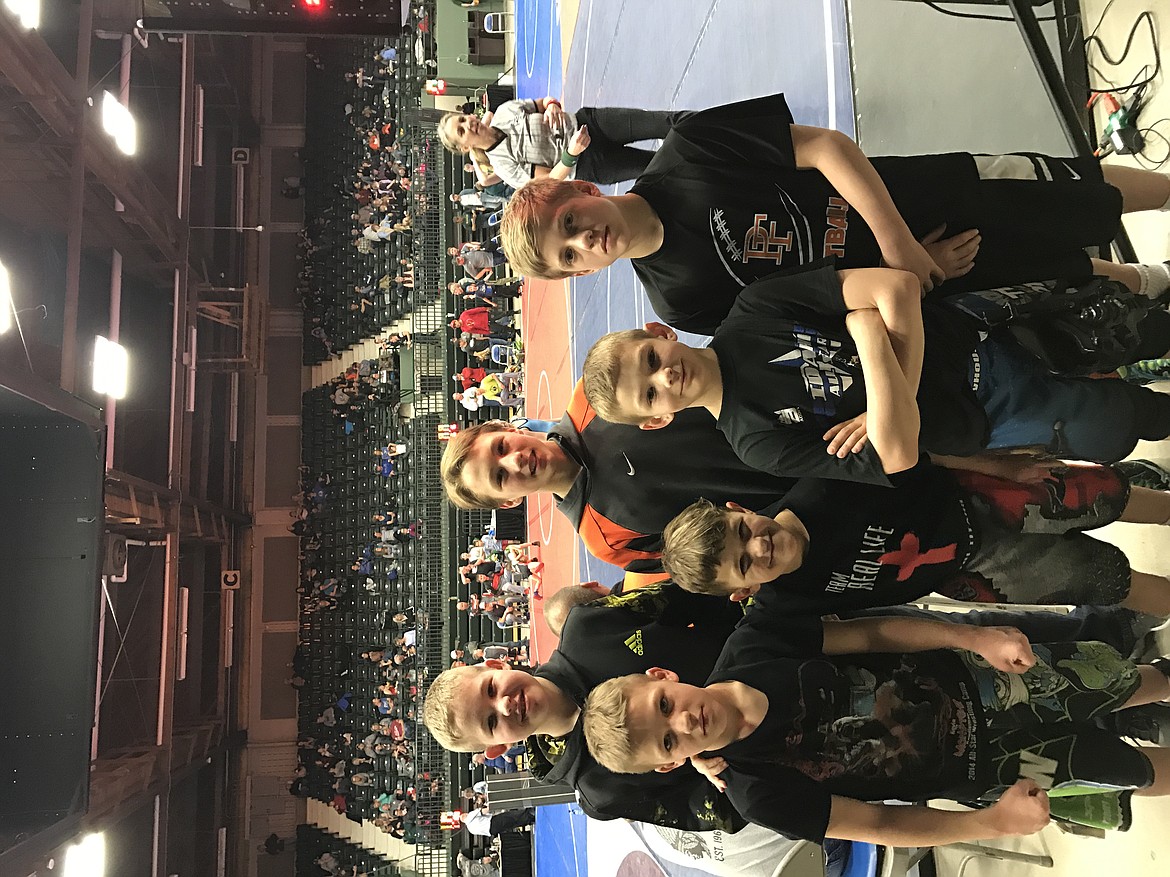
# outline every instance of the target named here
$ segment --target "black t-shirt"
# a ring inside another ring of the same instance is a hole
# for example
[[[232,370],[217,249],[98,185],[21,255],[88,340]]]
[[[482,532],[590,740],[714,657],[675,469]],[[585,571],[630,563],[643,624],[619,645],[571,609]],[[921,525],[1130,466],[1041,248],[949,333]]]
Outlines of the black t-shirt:
[[[718,426],[742,460],[757,469],[776,475],[825,477],[882,484],[889,483],[872,445],[842,460],[827,453],[823,434],[829,426],[850,419],[866,409],[864,376],[855,345],[844,324],[845,307],[837,272],[830,263],[798,271],[776,274],[744,287],[710,345],[719,359],[723,388],[722,406]],[[960,456],[975,453],[987,443],[988,418],[969,386],[967,369],[978,335],[969,318],[946,303],[928,300],[922,304],[926,343],[918,400],[921,415],[920,446],[929,451]]]
[[[976,733],[983,720],[975,684],[955,653],[947,651],[826,657],[814,650],[798,651],[785,644],[798,641],[799,637],[777,638],[773,627],[764,632],[744,624],[731,637],[708,684],[735,680],[763,692],[769,700],[765,719],[750,735],[717,751],[730,765],[722,776],[728,783],[727,795],[743,818],[788,836],[822,842],[829,821],[832,794],[869,801],[898,798],[916,802],[933,796],[962,794],[978,790]]]
[[[701,496],[720,503],[732,499],[762,511],[775,508],[795,479],[761,474],[738,457],[705,409],[682,411],[667,429],[648,431],[602,420],[588,404],[579,380],[564,416],[549,434],[582,468],[566,496],[557,498],[558,509],[568,517],[590,554],[615,565],[635,572],[660,571],[661,533],[672,518]]]
[[[664,238],[658,252],[632,262],[658,316],[680,329],[709,334],[717,328],[742,287],[777,270],[836,256],[841,267],[874,267],[880,264],[881,250],[864,220],[833,188],[818,170],[796,168],[790,125],[794,122],[782,94],[775,94],[692,113],[678,120],[631,191],[647,200],[663,223]],[[969,217],[977,193],[978,173],[969,153],[871,159],[908,226],[918,239],[946,221],[954,233],[970,226]]]
[[[534,675],[551,680],[582,707],[590,690],[609,678],[643,672],[654,666],[670,666],[691,684],[703,684],[731,632],[743,615],[740,609],[725,599],[687,593],[671,583],[640,588],[624,595],[607,597],[570,610],[557,648]],[[726,798],[694,770],[632,776],[615,774],[597,764],[588,753],[580,721],[568,735],[559,738],[537,735],[527,741],[534,774],[545,783],[568,782],[577,790],[582,807],[589,815],[602,819],[625,818],[688,830],[737,830],[744,824]]]
[[[960,572],[978,547],[978,535],[972,523],[962,492],[950,472],[922,460],[915,468],[890,476],[893,487],[809,478],[798,482],[785,499],[783,506],[794,513],[809,532],[809,550],[798,569],[762,586],[752,602],[752,611],[772,613],[777,617],[795,611],[826,614],[848,609],[898,605],[928,594]]]

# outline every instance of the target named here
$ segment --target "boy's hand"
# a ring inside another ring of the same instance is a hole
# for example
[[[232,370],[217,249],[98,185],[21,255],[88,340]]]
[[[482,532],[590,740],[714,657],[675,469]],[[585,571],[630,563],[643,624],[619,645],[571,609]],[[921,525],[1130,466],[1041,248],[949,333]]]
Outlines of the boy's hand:
[[[965,275],[972,269],[981,244],[981,235],[977,229],[971,229],[942,240],[942,235],[946,229],[945,224],[935,229],[923,238],[921,242],[928,254],[943,271],[947,280]]]
[[[723,757],[704,758],[697,755],[691,756],[690,761],[695,770],[705,777],[721,792],[725,792],[728,784],[717,776],[727,768],[727,762]]]
[[[833,426],[821,437],[829,443],[827,447],[827,453],[844,459],[851,453],[859,453],[867,446],[866,411],[855,417]]]
[[[994,669],[1009,673],[1022,674],[1035,665],[1036,659],[1028,639],[1021,631],[1011,627],[988,627],[974,629],[975,646],[972,650],[984,657]]]
[[[993,828],[1003,836],[1032,834],[1046,827],[1050,820],[1049,800],[1046,792],[1030,779],[1021,779],[1005,791],[997,802],[984,812]]]
[[[946,279],[946,275],[922,244],[907,235],[905,239],[888,249],[883,249],[882,254],[883,260],[887,267],[907,271],[914,274],[922,285],[923,293],[927,293]]]
[[[567,150],[570,154],[576,156],[581,154],[590,146],[591,139],[586,125],[582,125],[574,134],[568,145]]]

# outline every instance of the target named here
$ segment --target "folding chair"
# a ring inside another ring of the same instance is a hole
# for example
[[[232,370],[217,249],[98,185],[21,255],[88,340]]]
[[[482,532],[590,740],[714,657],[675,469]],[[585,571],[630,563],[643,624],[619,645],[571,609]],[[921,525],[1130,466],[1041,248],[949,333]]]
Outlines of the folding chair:
[[[485,33],[494,34],[512,33],[513,27],[508,24],[508,18],[514,19],[513,13],[507,12],[492,12],[484,15],[483,20],[483,29]]]
[[[505,370],[509,370],[514,367],[515,357],[515,350],[511,345],[503,344],[492,344],[490,350],[490,354],[492,362],[505,368]]]

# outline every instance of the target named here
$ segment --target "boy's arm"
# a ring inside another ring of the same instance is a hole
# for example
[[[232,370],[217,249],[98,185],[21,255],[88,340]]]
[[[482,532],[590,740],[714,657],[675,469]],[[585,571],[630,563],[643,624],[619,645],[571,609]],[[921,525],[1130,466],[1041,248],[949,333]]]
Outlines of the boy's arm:
[[[876,309],[882,318],[896,357],[913,393],[917,393],[921,372],[924,338],[921,308],[921,297],[912,275],[906,272],[883,268],[868,269],[846,269],[838,272],[844,305],[849,310]]]
[[[1002,453],[988,452],[970,456],[962,457],[930,453],[931,463],[945,468],[963,470],[992,476],[1023,483],[1037,483],[1053,476],[1053,470],[1062,468],[1066,465],[1062,460],[1031,453]]]
[[[865,378],[867,403],[866,420],[867,435],[882,463],[883,470],[888,474],[910,469],[917,464],[920,418],[914,390],[896,358],[881,315],[874,309],[851,311],[846,318],[846,325],[856,344]],[[921,372],[921,343],[916,348],[916,360],[908,365],[912,371]]]
[[[1019,630],[1009,627],[983,627],[917,618],[893,616],[881,616],[839,621],[824,621],[822,651],[827,655],[912,652],[940,649],[964,649],[981,655],[995,668],[1005,672],[1022,673],[1035,664],[1035,658],[1028,640]]]
[[[879,245],[884,259],[889,266],[913,272],[926,292],[945,279],[944,273],[915,238],[899,213],[883,181],[866,156],[851,139],[837,131],[792,124],[791,135],[796,167],[817,169],[847,202],[865,219]]]
[[[965,811],[947,811],[919,806],[894,806],[868,803],[833,795],[826,837],[902,847],[932,846],[1036,833],[1049,823],[1049,802],[1046,794],[1033,780],[1021,779],[1008,789],[995,804],[983,810]]]

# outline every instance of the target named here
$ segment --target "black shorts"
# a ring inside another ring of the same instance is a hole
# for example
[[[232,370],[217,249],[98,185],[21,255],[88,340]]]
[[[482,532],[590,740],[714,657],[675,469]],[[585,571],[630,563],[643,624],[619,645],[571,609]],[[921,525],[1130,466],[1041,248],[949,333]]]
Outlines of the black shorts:
[[[973,227],[980,230],[983,242],[972,271],[939,287],[943,295],[1035,280],[1063,279],[1075,282],[1091,276],[1092,268],[1084,248],[1106,245],[1119,233],[1122,205],[1121,192],[1104,180],[1098,160],[1080,157],[1060,158],[1024,153],[1010,155],[973,156],[980,177],[974,202],[963,205],[948,223],[947,237]]]
[[[1076,814],[1093,813],[1101,827],[1124,828],[1128,823],[1128,790],[1146,787],[1154,781],[1153,768],[1143,752],[1091,723],[1093,719],[1118,709],[1142,684],[1136,666],[1110,647],[1098,642],[1034,644],[1038,663],[1024,674],[1010,674],[990,668],[980,656],[959,651],[978,689],[987,731],[978,741],[978,772],[987,798],[993,798],[1020,779],[1029,778],[1054,795],[1080,798],[1063,811],[1073,821],[1086,821]],[[1082,800],[1087,796],[1098,799],[1094,802]]]

